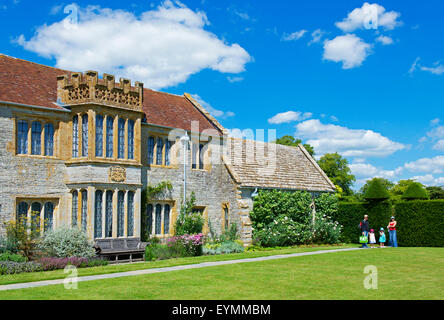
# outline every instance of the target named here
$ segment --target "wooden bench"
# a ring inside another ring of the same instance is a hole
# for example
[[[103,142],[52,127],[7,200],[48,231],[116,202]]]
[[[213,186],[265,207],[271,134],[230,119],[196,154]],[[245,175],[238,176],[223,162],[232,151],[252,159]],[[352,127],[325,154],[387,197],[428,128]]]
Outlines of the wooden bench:
[[[145,254],[145,248],[146,244],[142,242],[141,243],[139,238],[121,238],[117,239],[99,239],[95,241],[95,246],[98,254],[102,257],[107,259],[111,263],[119,263],[126,262],[143,261]]]

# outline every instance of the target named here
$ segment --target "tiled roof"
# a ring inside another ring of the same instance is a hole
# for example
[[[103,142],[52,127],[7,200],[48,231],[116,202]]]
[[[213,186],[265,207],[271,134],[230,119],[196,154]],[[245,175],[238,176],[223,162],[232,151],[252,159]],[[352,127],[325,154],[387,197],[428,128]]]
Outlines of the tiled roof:
[[[65,108],[56,105],[57,97],[57,76],[65,74],[72,73],[71,71],[50,67],[11,57],[0,54],[0,101],[10,102],[34,106],[38,106],[62,110]],[[207,129],[215,129],[220,132],[219,123],[214,123],[186,97],[151,90],[145,88],[143,108],[148,123],[163,126],[188,130],[191,130],[191,121],[198,121],[200,132]]]
[[[236,181],[242,187],[249,187],[271,189],[307,190],[308,191],[334,191],[335,187],[315,161],[304,148],[303,146],[293,147],[248,140],[230,139],[228,153],[224,158],[224,162]]]

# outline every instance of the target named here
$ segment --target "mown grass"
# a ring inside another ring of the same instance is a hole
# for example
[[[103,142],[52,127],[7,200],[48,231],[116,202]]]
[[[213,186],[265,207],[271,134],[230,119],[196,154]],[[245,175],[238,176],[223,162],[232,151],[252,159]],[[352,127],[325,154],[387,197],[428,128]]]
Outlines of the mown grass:
[[[219,261],[233,260],[283,254],[287,254],[319,250],[336,249],[340,248],[357,247],[354,245],[340,245],[338,246],[299,247],[295,247],[273,250],[246,252],[244,253],[193,257],[172,259],[159,261],[133,263],[129,264],[121,264],[104,266],[87,268],[78,268],[78,276],[84,276],[122,272],[155,268],[176,266],[190,264],[196,264],[204,262]],[[63,270],[56,270],[54,271],[39,272],[8,275],[0,275],[0,285],[47,280],[62,279],[66,277]]]
[[[242,299],[444,299],[444,292],[444,248],[388,248],[330,253],[320,255],[303,256],[271,261],[255,262],[178,271],[164,273],[84,282],[80,282],[77,290],[67,290],[61,285],[0,292],[0,299],[182,299],[231,299],[235,300]],[[363,283],[365,277],[364,268],[368,265],[377,266],[378,276],[378,290],[365,290]]]

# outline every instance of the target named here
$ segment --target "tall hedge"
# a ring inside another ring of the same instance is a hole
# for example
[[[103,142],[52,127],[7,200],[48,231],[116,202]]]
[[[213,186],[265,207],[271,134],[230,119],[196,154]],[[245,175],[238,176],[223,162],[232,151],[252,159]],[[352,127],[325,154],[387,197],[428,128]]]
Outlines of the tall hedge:
[[[368,214],[369,218],[370,229],[375,229],[375,234],[382,226],[385,229],[393,213],[391,204],[385,201],[384,202],[354,203],[339,203],[338,210],[335,216],[333,216],[334,220],[338,221],[343,227],[341,238],[341,241],[345,242],[358,243],[359,239],[360,231],[358,227],[359,223],[363,220],[364,215]]]
[[[411,200],[395,204],[395,213],[397,224],[397,232],[398,242],[400,246],[419,247],[444,247],[444,200]]]

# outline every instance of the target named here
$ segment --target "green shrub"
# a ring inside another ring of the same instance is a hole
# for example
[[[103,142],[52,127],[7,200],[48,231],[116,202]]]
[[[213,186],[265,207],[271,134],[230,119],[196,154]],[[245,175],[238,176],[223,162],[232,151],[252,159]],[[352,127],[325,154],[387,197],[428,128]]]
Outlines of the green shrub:
[[[95,256],[95,250],[89,242],[86,234],[76,227],[62,227],[57,229],[49,231],[46,233],[43,239],[38,246],[44,255],[51,257],[64,258],[75,257],[90,258]]]
[[[26,262],[27,260],[27,258],[18,254],[8,253],[10,252],[0,253],[0,261],[5,261],[22,262]]]
[[[176,221],[175,230],[175,235],[179,236],[187,234],[197,234],[202,233],[203,227],[205,221],[201,214],[197,212],[193,212],[186,215],[181,213]]]
[[[426,201],[422,200],[415,200],[397,203],[395,206],[395,210],[397,225],[397,232],[398,242],[400,246],[417,247],[444,247],[444,238],[443,234],[444,226],[444,200],[430,200]]]
[[[176,256],[175,254],[167,245],[157,243],[159,244],[153,244],[149,246],[146,247],[145,252],[145,260],[148,261],[158,260],[162,260],[179,257],[179,255]]]
[[[403,194],[401,199],[408,200],[415,200],[419,199],[423,200],[425,199],[429,199],[429,196],[427,192],[422,186],[422,185],[416,182],[412,182],[414,183],[411,183]]]
[[[258,196],[254,199],[253,209],[250,214],[254,229],[261,229],[266,227],[278,217],[282,215],[286,215],[290,219],[295,222],[301,223],[305,223],[311,212],[310,204],[313,202],[310,193],[298,191],[296,192],[289,192],[273,190],[261,190]]]
[[[336,221],[332,220],[330,216],[319,214],[317,214],[312,233],[309,243],[320,244],[335,244],[340,242],[340,238],[342,226]]]
[[[203,246],[203,254],[206,255],[229,254],[230,253],[240,253],[244,252],[244,248],[242,244],[238,242],[234,241],[224,241],[226,242],[218,243],[208,243]]]
[[[18,251],[18,246],[17,242],[14,241],[14,239],[10,239],[9,237],[5,238],[0,236],[0,253],[17,253]]]
[[[339,202],[337,197],[335,194],[327,193],[322,193],[321,195],[315,198],[315,203],[317,215],[318,214],[332,217],[336,215],[338,208],[338,204]]]
[[[41,265],[35,262],[22,262],[4,261],[0,261],[0,275],[14,274],[28,272],[34,272],[41,271],[43,270]]]
[[[390,195],[387,189],[382,183],[379,179],[373,179],[369,184],[367,189],[365,193],[364,194],[364,198],[367,200],[382,200],[389,199]]]

